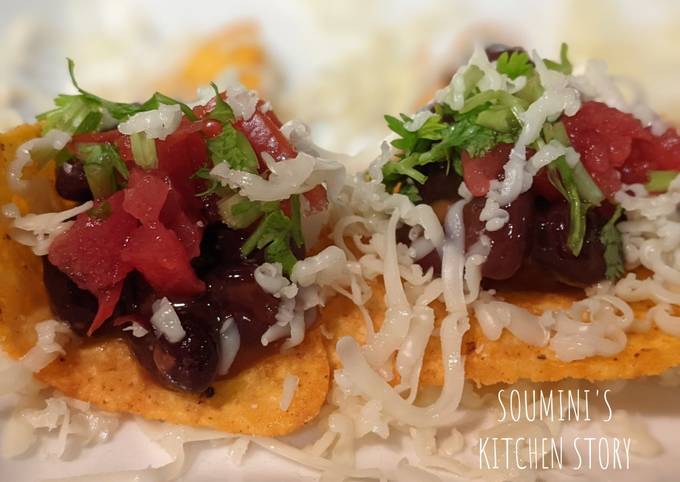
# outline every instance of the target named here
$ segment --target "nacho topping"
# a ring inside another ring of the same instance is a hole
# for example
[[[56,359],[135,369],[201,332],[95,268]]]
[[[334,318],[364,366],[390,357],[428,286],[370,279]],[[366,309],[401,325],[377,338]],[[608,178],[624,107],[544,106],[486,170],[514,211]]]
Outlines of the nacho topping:
[[[45,142],[57,164],[56,189],[64,199],[88,203],[79,209],[49,215],[59,222],[40,243],[40,254],[47,252],[44,277],[53,310],[61,319],[69,320],[77,333],[91,335],[107,330],[104,325],[118,326],[144,367],[162,384],[188,391],[204,391],[217,375],[227,375],[242,345],[261,346],[288,336],[284,349],[301,344],[313,309],[324,302],[316,286],[306,286],[301,294],[287,278],[298,261],[305,258],[305,242],[302,229],[303,217],[325,211],[328,195],[337,195],[345,171],[335,162],[297,151],[282,132],[280,120],[254,93],[234,84],[221,94],[213,83],[215,95],[204,105],[188,106],[158,93],[143,104],[110,102],[80,88],[75,79],[71,60],[68,67],[78,95],[58,97],[55,109],[42,115]],[[292,289],[271,294],[261,287],[255,275],[258,264],[277,266],[278,274]],[[27,158],[16,165],[17,186],[21,183],[21,170],[31,159],[38,160],[39,140],[19,151]],[[16,215],[17,230],[25,219]],[[62,222],[72,215],[78,214],[74,221]]]

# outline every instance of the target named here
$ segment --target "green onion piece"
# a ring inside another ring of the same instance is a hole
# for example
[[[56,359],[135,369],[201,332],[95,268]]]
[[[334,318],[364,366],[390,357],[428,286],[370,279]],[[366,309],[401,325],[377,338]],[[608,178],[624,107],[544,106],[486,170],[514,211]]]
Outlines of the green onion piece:
[[[247,256],[256,249],[264,249],[265,261],[272,263],[278,262],[282,264],[284,273],[289,275],[297,260],[291,249],[290,244],[293,229],[291,219],[285,215],[278,205],[259,222],[258,226],[241,247],[241,252],[243,256]]]
[[[536,101],[542,95],[544,90],[541,84],[539,75],[536,73],[534,73],[528,77],[526,84],[520,91],[515,94],[515,96],[529,103],[530,104]]]
[[[567,133],[563,123],[558,121],[554,123],[546,123],[543,128],[543,137],[548,144],[551,140],[556,140],[560,143],[565,146],[571,146],[570,141]]]
[[[549,166],[549,179],[555,186],[565,197],[569,203],[570,207],[570,224],[567,245],[574,256],[578,257],[582,249],[585,236],[586,226],[586,213],[589,205],[582,202],[575,181],[572,170],[563,156],[552,162]]]
[[[464,97],[467,97],[472,92],[479,82],[484,76],[483,71],[478,67],[474,65],[470,65],[463,75],[464,84],[465,86],[464,93]]]
[[[262,216],[263,212],[259,202],[250,200],[238,194],[221,199],[217,204],[219,214],[223,222],[233,229],[245,229]]]
[[[499,132],[511,132],[516,127],[517,123],[516,119],[510,108],[503,106],[494,106],[484,111],[480,112],[475,121],[479,125],[493,129]]]
[[[583,200],[592,205],[599,206],[604,199],[604,195],[592,178],[581,162],[578,162],[573,168],[573,175],[576,186],[580,195]]]
[[[127,168],[120,158],[116,150],[112,145],[104,143],[105,144],[82,144],[78,146],[78,150],[77,157],[82,161],[85,174],[89,185],[95,199],[107,198],[118,190],[118,182],[116,178],[116,172],[126,179],[128,174]]]
[[[89,112],[75,130],[74,134],[78,134],[92,132],[97,131],[102,123],[103,115],[101,112],[93,111]]]
[[[649,179],[645,186],[646,190],[650,192],[666,192],[672,182],[676,177],[679,173],[676,171],[649,171]]]
[[[158,165],[158,161],[155,140],[149,137],[143,132],[133,133],[130,137],[131,147],[134,160],[137,165],[144,169],[155,169]]]

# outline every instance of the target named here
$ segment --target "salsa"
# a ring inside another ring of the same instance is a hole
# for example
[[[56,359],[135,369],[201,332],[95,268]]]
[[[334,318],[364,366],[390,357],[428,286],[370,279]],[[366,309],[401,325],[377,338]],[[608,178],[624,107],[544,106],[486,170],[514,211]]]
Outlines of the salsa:
[[[228,162],[232,168],[254,173],[266,178],[269,174],[265,154],[277,161],[294,158],[298,153],[281,131],[279,118],[259,100],[254,113],[248,119],[237,118],[225,100],[226,94],[217,94],[205,105],[191,109],[181,104],[182,116],[176,129],[164,137],[150,138],[142,134],[125,134],[117,128],[102,129],[95,123],[84,128],[81,120],[68,146],[59,154],[55,188],[62,198],[76,202],[95,201],[92,209],[77,216],[70,228],[55,238],[43,260],[43,278],[54,315],[69,322],[74,332],[87,337],[113,333],[124,338],[141,364],[156,381],[170,388],[197,393],[207,390],[218,375],[220,360],[235,355],[223,352],[222,331],[233,322],[238,329],[241,344],[251,360],[254,352],[265,352],[260,340],[269,327],[275,323],[281,300],[264,291],[254,278],[255,268],[266,261],[275,262],[280,254],[287,260],[304,258],[306,249],[296,236],[282,233],[275,250],[268,248],[267,240],[257,239],[269,212],[292,224],[302,216],[326,209],[326,190],[320,185],[305,193],[307,211],[300,213],[299,201],[287,199],[264,206],[254,201],[236,227],[232,213],[224,211],[220,204],[236,194],[209,177],[209,170],[220,162]],[[166,297],[180,321],[184,333],[181,340],[172,342],[152,325],[155,301]],[[81,90],[82,98],[95,103],[94,118],[98,112],[148,112],[138,105],[110,103]],[[57,109],[43,115],[47,127],[63,127],[73,120]],[[157,94],[160,104],[177,105],[176,101]],[[120,122],[130,117],[121,114]]]

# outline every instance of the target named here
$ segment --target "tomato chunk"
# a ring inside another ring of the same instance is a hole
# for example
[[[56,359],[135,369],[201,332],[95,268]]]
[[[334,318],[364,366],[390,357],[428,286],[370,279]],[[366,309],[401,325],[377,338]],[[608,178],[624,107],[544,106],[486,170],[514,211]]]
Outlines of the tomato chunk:
[[[170,191],[170,185],[156,173],[142,171],[141,169],[133,169],[130,173],[128,180],[128,186],[124,193],[123,208],[130,214],[144,224],[149,224],[158,221],[163,207]]]
[[[190,258],[194,258],[200,254],[200,245],[202,238],[204,224],[197,219],[192,217],[183,210],[180,196],[177,192],[171,190],[168,194],[165,204],[160,214],[160,220],[166,228],[173,230],[184,246]]]
[[[461,157],[463,172],[463,176],[466,186],[475,197],[485,196],[489,190],[491,181],[496,179],[501,180],[503,175],[503,167],[509,157],[512,146],[511,144],[499,144],[484,155],[479,157],[472,157],[465,151],[463,151]]]
[[[197,278],[190,264],[190,259],[184,246],[173,231],[164,227],[159,222],[154,224],[141,226],[133,232],[127,245],[122,252],[122,258],[131,266],[139,271],[160,296],[191,296],[201,293],[205,288],[204,283]]]
[[[181,198],[184,210],[193,213],[199,213],[202,204],[196,194],[204,189],[202,180],[193,179],[193,175],[202,167],[207,164],[208,157],[206,144],[201,134],[196,132],[186,135],[178,131],[167,137],[165,141],[156,142],[159,167],[159,171],[165,174],[169,177],[172,189],[177,191]]]
[[[98,203],[98,207],[102,212],[102,217],[96,218],[87,213],[80,214],[71,228],[56,238],[50,246],[49,255],[50,262],[66,274],[81,288],[89,291],[96,295],[122,281],[132,268],[129,264],[122,259],[120,254],[130,235],[138,227],[138,221],[123,209],[123,192],[118,192],[105,201]]]
[[[650,129],[643,126],[640,121],[633,116],[599,102],[584,102],[579,111],[574,116],[562,118],[572,145],[580,155],[584,165],[606,196],[610,197],[620,189],[622,183],[645,183],[648,179],[648,172],[655,169],[680,170],[680,137],[675,129],[669,129],[659,136],[653,135]]]
[[[260,158],[261,166],[265,166],[261,158],[261,153],[266,152],[278,161],[289,158],[293,158],[297,156],[297,152],[279,129],[279,127],[273,117],[262,113],[258,109],[248,121],[240,120],[233,125],[246,136],[255,151]]]

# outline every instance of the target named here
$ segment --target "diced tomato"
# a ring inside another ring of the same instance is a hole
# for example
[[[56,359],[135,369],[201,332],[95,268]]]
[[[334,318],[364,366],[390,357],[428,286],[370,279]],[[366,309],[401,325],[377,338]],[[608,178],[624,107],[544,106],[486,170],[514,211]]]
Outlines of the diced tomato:
[[[643,183],[647,181],[649,170],[660,169],[680,170],[680,138],[675,129],[669,129],[660,136],[655,136],[632,115],[607,106],[599,102],[586,102],[574,116],[561,118],[564,124],[572,144],[579,154],[584,165],[606,196],[610,197],[619,189],[622,183]]]
[[[107,131],[101,132],[95,132],[79,134],[73,136],[72,141],[73,144],[86,143],[113,143],[115,142],[124,135],[116,129]]]
[[[113,313],[121,295],[123,285],[124,281],[120,281],[113,286],[98,293],[97,297],[98,301],[98,310],[87,332],[88,336],[92,335]]]
[[[201,201],[195,194],[204,190],[203,181],[191,178],[196,172],[207,163],[208,155],[205,141],[200,133],[192,133],[185,135],[177,131],[162,141],[157,141],[157,150],[159,166],[159,170],[167,175],[170,179],[172,189],[177,191],[182,200],[183,210],[192,213],[198,213],[201,208]]]
[[[328,200],[326,188],[322,185],[317,185],[317,186],[303,194],[308,204],[307,208],[304,213],[305,215],[309,215],[321,212],[327,208],[328,204]]]
[[[122,252],[122,258],[131,266],[139,271],[160,296],[191,296],[201,293],[205,288],[204,282],[197,278],[190,264],[190,259],[184,246],[173,231],[159,224],[143,225],[133,232],[127,245]]]
[[[104,219],[93,218],[87,213],[80,214],[71,228],[56,238],[49,247],[49,261],[64,272],[81,288],[96,294],[110,288],[125,278],[132,268],[129,264],[122,260],[120,254],[130,235],[138,227],[138,221],[122,208],[124,192],[119,192],[97,205],[108,204],[109,209],[101,209],[104,213],[110,209],[110,214]]]
[[[149,224],[158,221],[163,207],[170,191],[170,187],[167,182],[163,179],[155,172],[145,171],[136,168],[131,170],[128,180],[128,186],[124,191],[123,209],[144,224]]]
[[[499,144],[481,157],[473,158],[465,151],[463,151],[461,157],[464,181],[467,187],[475,197],[485,196],[489,190],[491,180],[498,179],[502,179],[504,165],[508,160],[512,146],[511,144]]]
[[[203,230],[202,223],[197,219],[192,218],[182,209],[180,196],[174,191],[170,191],[167,198],[160,215],[160,219],[164,226],[174,231],[178,238],[184,246],[190,258],[194,258],[200,254],[200,245],[202,238]]]
[[[122,135],[113,142],[118,150],[120,157],[124,161],[129,165],[134,165],[134,157],[132,152],[131,141],[130,136]]]
[[[234,125],[238,130],[245,134],[256,153],[260,157],[263,152],[270,154],[275,160],[279,161],[284,159],[296,157],[297,153],[288,140],[279,129],[279,127],[271,116],[266,115],[256,110],[253,116],[247,121],[238,121]],[[262,168],[264,168],[264,164],[260,158]]]

